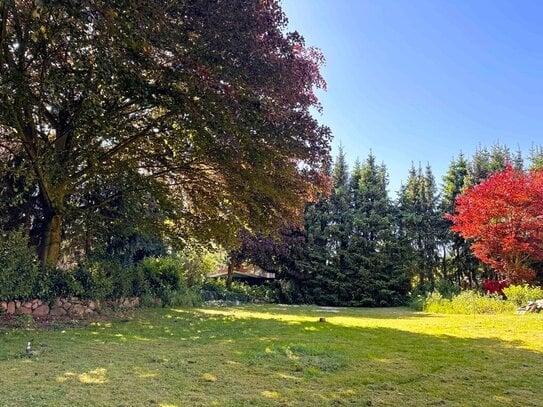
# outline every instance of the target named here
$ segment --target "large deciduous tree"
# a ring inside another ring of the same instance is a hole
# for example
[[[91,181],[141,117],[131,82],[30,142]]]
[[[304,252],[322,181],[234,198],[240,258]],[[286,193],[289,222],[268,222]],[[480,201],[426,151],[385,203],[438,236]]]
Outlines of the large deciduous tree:
[[[285,33],[286,19],[276,0],[219,0],[74,1],[2,0],[0,6],[0,155],[10,163],[12,178],[3,189],[26,184],[18,198],[32,200],[27,221],[37,237],[42,263],[52,265],[57,263],[66,222],[81,223],[88,211],[96,211],[128,193],[149,196],[145,201],[168,205],[170,218],[163,223],[171,233],[188,233],[229,242],[241,228],[266,229],[277,224],[277,219],[300,216],[305,202],[318,192],[324,180],[319,174],[329,155],[329,130],[319,125],[309,112],[319,105],[313,89],[326,86],[319,72],[322,54],[306,46],[298,33]]]
[[[446,217],[453,222],[452,230],[458,232],[466,239],[473,239],[472,248],[475,256],[493,268],[497,273],[515,283],[532,281],[536,272],[531,268],[532,262],[543,260],[543,171],[524,172],[508,165],[506,169],[495,174],[480,184],[467,190],[456,199],[456,213]]]

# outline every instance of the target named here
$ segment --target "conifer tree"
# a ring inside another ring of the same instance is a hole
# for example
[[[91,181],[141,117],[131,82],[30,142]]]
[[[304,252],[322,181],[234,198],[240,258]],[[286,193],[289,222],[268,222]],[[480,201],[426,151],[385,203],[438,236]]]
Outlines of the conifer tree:
[[[328,214],[328,221],[322,232],[326,240],[327,257],[326,261],[320,272],[316,274],[316,282],[319,289],[315,293],[317,302],[332,304],[344,303],[352,297],[352,292],[349,286],[352,275],[347,263],[347,251],[350,239],[351,219],[349,185],[349,174],[345,154],[341,146],[332,170],[333,189],[327,204]]]
[[[451,221],[443,219],[446,230],[444,243],[447,259],[444,269],[444,277],[455,283],[459,287],[466,278],[471,286],[474,284],[479,263],[477,259],[472,255],[469,243],[457,233],[450,231]],[[455,213],[455,198],[463,192],[469,172],[469,163],[462,153],[457,158],[452,160],[446,173],[443,178],[442,197],[440,205],[441,214],[443,215]]]
[[[377,165],[375,156],[371,153],[360,168],[357,199],[353,206],[353,233],[349,248],[349,254],[350,268],[356,271],[353,305],[371,306],[396,305],[402,302],[409,288],[409,279],[403,268],[403,263],[397,254],[401,252],[401,245],[395,233],[395,222],[391,202],[388,196],[387,187],[388,182],[386,167],[382,165]]]
[[[430,166],[428,164],[424,173],[420,164],[417,170],[412,164],[406,185],[401,188],[398,203],[400,215],[401,232],[412,249],[412,256],[409,265],[412,275],[418,280],[417,284],[422,291],[432,290],[435,282],[435,269],[438,263],[438,237],[435,232],[436,225],[440,222],[437,207],[437,198],[435,182]]]
[[[479,184],[494,173],[505,169],[508,162],[512,163],[516,169],[522,169],[523,164],[522,155],[518,151],[514,157],[512,157],[510,150],[506,145],[496,144],[491,147],[490,151],[485,147],[478,148],[472,158],[469,171],[469,175],[466,179],[466,187],[474,186]]]
[[[532,170],[542,170],[543,168],[543,147],[541,146],[532,146],[529,157],[530,163],[529,169]]]

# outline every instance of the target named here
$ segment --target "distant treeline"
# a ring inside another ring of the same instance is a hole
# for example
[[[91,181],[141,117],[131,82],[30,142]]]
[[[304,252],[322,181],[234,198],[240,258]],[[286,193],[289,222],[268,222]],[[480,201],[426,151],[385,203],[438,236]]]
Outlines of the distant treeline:
[[[450,229],[451,223],[442,216],[454,212],[456,198],[463,190],[479,183],[495,172],[504,169],[507,163],[518,169],[543,169],[543,148],[537,147],[532,149],[529,159],[525,160],[519,152],[514,153],[507,146],[497,145],[490,148],[480,148],[469,158],[461,154],[452,160],[440,186],[436,181],[429,163],[425,167],[412,165],[406,181],[394,199],[387,192],[388,176],[385,164],[379,164],[372,153],[362,162],[357,161],[350,171],[341,149],[330,171],[333,186],[331,195],[307,206],[305,213],[305,228],[285,227],[279,239],[247,235],[240,250],[231,256],[233,262],[250,261],[278,274],[279,279],[276,283],[282,301],[355,306],[385,306],[405,303],[409,295],[426,293],[437,290],[445,294],[453,293],[463,288],[478,288],[484,278],[494,278],[493,272],[472,256],[469,243]]]

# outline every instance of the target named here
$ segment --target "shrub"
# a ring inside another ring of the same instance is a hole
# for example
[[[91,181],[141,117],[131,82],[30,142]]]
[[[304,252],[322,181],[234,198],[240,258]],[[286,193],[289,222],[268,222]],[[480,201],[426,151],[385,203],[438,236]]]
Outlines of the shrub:
[[[274,302],[275,300],[274,290],[268,285],[253,286],[243,282],[233,281],[230,288],[226,288],[226,279],[209,279],[202,285],[202,296],[204,300],[218,300],[229,301],[252,302]]]
[[[172,306],[191,307],[198,306],[202,304],[202,299],[199,291],[193,287],[194,288],[190,288],[180,289],[176,291],[164,291],[162,300],[164,306]]]
[[[129,265],[124,265],[119,261],[109,261],[103,264],[105,268],[105,274],[108,275],[112,283],[112,290],[111,297],[114,299],[125,297],[141,296],[143,293],[148,291],[149,284],[146,280],[142,269],[140,268]]]
[[[435,287],[436,291],[440,293],[443,297],[447,298],[451,298],[456,295],[457,295],[461,292],[460,287],[456,284],[447,279],[441,279],[436,282]]]
[[[126,297],[139,296],[142,304],[151,305],[156,304],[156,299],[160,299],[163,305],[186,306],[195,306],[201,303],[200,290],[205,274],[216,267],[219,256],[206,250],[196,251],[188,249],[176,256],[146,258],[136,266],[123,262],[121,258],[97,256],[89,257],[71,270],[53,269],[40,270],[36,255],[28,246],[28,239],[20,230],[7,234],[0,234],[0,300],[24,300],[38,298],[51,302],[54,298],[76,296],[83,299],[110,300]],[[238,289],[238,293],[244,294],[243,289]]]
[[[526,305],[530,301],[534,301],[539,299],[543,299],[543,288],[539,287],[533,287],[527,284],[522,285],[512,285],[503,289],[503,292],[507,299],[509,301],[513,303],[518,306]]]
[[[51,302],[57,297],[82,296],[85,291],[81,282],[77,280],[76,275],[72,270],[54,269],[48,269],[43,272],[42,277],[38,283],[36,292],[34,297],[39,298],[46,301]]]
[[[276,279],[272,284],[274,290],[273,299],[283,303],[291,304],[313,303],[312,293],[307,296],[307,289],[299,282],[295,280],[291,279]]]
[[[125,297],[139,296],[147,291],[147,284],[140,269],[128,266],[124,266],[117,260],[90,259],[81,263],[72,270],[56,269],[47,269],[41,273],[35,288],[32,298],[38,298],[50,302],[57,297],[67,297],[76,296],[84,299],[109,300]]]
[[[496,294],[492,295],[482,295],[475,291],[464,291],[450,299],[444,298],[440,293],[433,293],[426,298],[423,307],[424,311],[435,313],[464,314],[490,314],[505,313],[514,311],[516,307],[513,303],[506,301]]]
[[[211,251],[203,247],[195,246],[185,248],[177,257],[179,261],[182,274],[187,286],[191,287],[192,286],[201,285],[204,281],[206,275],[217,270],[221,264],[223,264],[225,260],[225,254],[220,251]]]
[[[148,293],[156,298],[160,298],[165,305],[169,303],[169,299],[172,293],[186,287],[182,278],[182,265],[179,259],[175,257],[161,257],[157,258],[145,258],[138,266],[147,284]]]
[[[483,288],[487,294],[498,294],[504,298],[504,294],[503,289],[507,287],[509,285],[509,281],[507,280],[497,280],[485,279],[483,282]]]
[[[9,233],[0,233],[0,299],[11,300],[15,299],[26,300],[35,297],[38,290],[38,284],[41,278],[39,270],[38,261],[33,249],[29,247],[29,241],[27,236],[20,230],[16,230]]]
[[[420,295],[412,295],[408,303],[408,306],[413,309],[417,311],[423,311],[426,303],[426,299],[422,295],[418,294]]]
[[[111,276],[108,276],[105,270],[105,263],[98,261],[89,261],[84,262],[77,266],[74,272],[76,280],[81,284],[82,290],[80,294],[82,298],[101,300],[111,299],[113,295],[113,280]]]

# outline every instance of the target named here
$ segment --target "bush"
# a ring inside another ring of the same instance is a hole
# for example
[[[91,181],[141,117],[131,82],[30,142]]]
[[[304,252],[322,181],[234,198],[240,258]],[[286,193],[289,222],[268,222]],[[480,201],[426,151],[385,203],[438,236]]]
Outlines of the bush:
[[[461,292],[460,287],[449,280],[447,279],[441,279],[436,282],[435,286],[435,290],[440,293],[443,297],[450,298],[454,297],[454,296],[459,294]]]
[[[185,248],[177,257],[179,261],[182,274],[187,286],[189,287],[203,284],[206,275],[211,273],[219,269],[221,264],[225,263],[225,254],[220,251],[211,251],[205,248],[197,246]]]
[[[523,285],[512,285],[508,287],[503,288],[503,292],[507,299],[509,301],[513,303],[518,306],[526,305],[530,301],[534,301],[539,299],[543,299],[543,288],[539,287],[533,287],[525,284]]]
[[[122,265],[118,260],[86,260],[73,269],[69,270],[59,269],[46,269],[40,273],[31,296],[25,299],[36,298],[51,302],[57,297],[68,297],[75,296],[83,299],[110,300],[126,297],[139,296],[147,291],[147,284],[140,270],[136,268]]]
[[[435,313],[462,314],[490,314],[505,313],[514,311],[516,307],[513,303],[506,301],[496,294],[492,295],[482,295],[475,291],[462,291],[459,295],[455,296],[450,299],[445,298],[439,293],[433,293],[425,299],[423,307],[424,311]]]
[[[44,271],[39,283],[37,292],[34,298],[39,298],[48,302],[52,302],[57,297],[83,296],[85,291],[80,281],[76,278],[76,274],[72,270],[52,269],[49,268]]]
[[[187,287],[182,277],[183,272],[182,268],[182,264],[178,258],[174,257],[161,257],[159,258],[145,258],[138,266],[143,277],[147,284],[147,292],[156,298],[160,298],[165,305],[169,304],[172,293]]]
[[[16,299],[23,300],[34,298],[39,290],[38,285],[41,279],[37,258],[33,249],[29,247],[29,239],[20,229],[9,233],[0,233],[0,299],[7,300],[12,300]]]
[[[233,281],[230,288],[226,288],[226,279],[209,279],[202,285],[202,298],[207,301],[214,300],[249,302],[275,302],[274,290],[268,285],[252,286],[243,282]]]
[[[312,293],[308,295],[307,290],[299,281],[291,279],[277,279],[271,284],[274,288],[274,299],[278,302],[289,304],[295,304],[312,303]]]
[[[176,291],[164,291],[162,299],[164,306],[170,306],[191,307],[198,306],[202,304],[202,299],[199,291],[194,288],[187,288],[183,289],[180,289]]]
[[[75,269],[74,274],[75,279],[81,284],[82,290],[79,294],[75,293],[72,295],[77,295],[87,299],[102,300],[111,299],[113,296],[113,278],[107,274],[104,263],[99,261],[91,261],[89,260],[82,263]]]
[[[120,258],[106,258],[99,256],[90,257],[70,270],[54,269],[40,269],[38,260],[33,250],[28,247],[28,239],[20,230],[7,234],[0,234],[0,300],[24,300],[39,298],[51,302],[54,298],[76,296],[83,299],[106,300],[114,300],[123,297],[140,296],[142,304],[154,305],[159,298],[163,305],[184,306],[195,306],[201,303],[200,289],[206,273],[216,268],[221,256],[202,249],[198,251],[189,249],[176,256],[146,258],[136,266],[123,262]],[[236,288],[237,295],[252,295],[244,288]]]
[[[415,295],[412,295],[408,303],[408,306],[416,311],[423,311],[426,303],[426,298],[419,294]]]
[[[117,299],[123,297],[130,297],[139,296],[148,291],[149,284],[146,280],[142,269],[138,267],[134,267],[130,265],[124,265],[118,261],[110,261],[103,264],[106,269],[105,274],[108,275],[112,283],[111,299]]]
[[[483,288],[487,294],[498,294],[504,298],[504,294],[503,289],[509,286],[509,281],[507,280],[499,280],[485,279],[483,282]]]
[[[153,297],[158,298],[162,301],[163,305],[180,306],[192,306],[201,304],[200,288],[206,274],[215,268],[214,258],[206,251],[199,252],[186,250],[179,255],[175,256],[152,258],[145,258],[138,266],[139,271],[147,284],[147,294]]]

